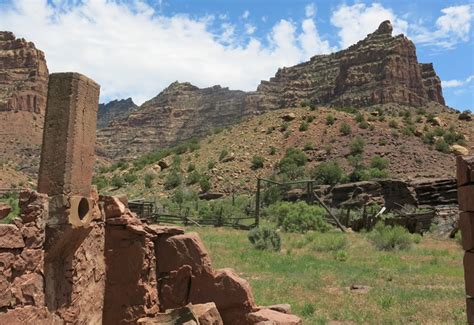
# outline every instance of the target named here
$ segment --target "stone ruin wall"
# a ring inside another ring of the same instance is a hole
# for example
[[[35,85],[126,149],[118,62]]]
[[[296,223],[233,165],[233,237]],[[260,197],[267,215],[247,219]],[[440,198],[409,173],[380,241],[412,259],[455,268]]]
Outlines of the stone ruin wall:
[[[465,281],[467,316],[467,320],[469,324],[474,324],[474,156],[468,157],[458,157],[457,162],[458,196],[460,213],[460,217],[459,221],[462,238],[462,246],[465,251],[464,258],[464,271]]]
[[[10,225],[0,225],[0,289],[0,324],[159,324],[173,322],[192,324],[254,324],[265,322],[272,324],[301,324],[301,319],[289,313],[288,307],[257,307],[249,284],[229,269],[214,270],[208,253],[196,233],[186,233],[180,228],[144,224],[128,209],[126,198],[101,197],[91,185],[97,106],[99,86],[89,79],[76,73],[51,74],[38,189],[41,193],[26,190],[20,194],[21,216]]]

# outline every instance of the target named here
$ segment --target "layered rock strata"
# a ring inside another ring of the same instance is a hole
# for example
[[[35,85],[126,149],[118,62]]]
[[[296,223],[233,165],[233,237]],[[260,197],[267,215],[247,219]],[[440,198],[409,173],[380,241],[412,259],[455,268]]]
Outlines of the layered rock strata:
[[[103,128],[107,126],[111,121],[117,120],[126,116],[133,110],[138,107],[131,98],[127,98],[129,99],[115,100],[111,101],[105,104],[99,104],[97,118],[97,128]]]

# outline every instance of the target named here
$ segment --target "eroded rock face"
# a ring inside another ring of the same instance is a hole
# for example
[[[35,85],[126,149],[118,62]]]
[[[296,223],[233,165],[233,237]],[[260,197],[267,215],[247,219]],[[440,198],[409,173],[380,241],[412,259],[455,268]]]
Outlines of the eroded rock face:
[[[134,109],[138,107],[131,98],[127,98],[129,99],[115,100],[105,104],[99,104],[98,110],[97,121],[97,128],[103,128],[107,126],[110,121],[118,119],[124,117]]]
[[[314,56],[309,61],[294,66],[279,69],[275,76],[268,81],[262,81],[255,92],[232,91],[218,86],[200,89],[188,83],[174,83],[153,99],[134,109],[126,116],[112,120],[108,126],[99,132],[99,154],[114,159],[135,157],[143,153],[173,145],[195,137],[204,136],[210,129],[228,126],[251,114],[278,109],[298,106],[304,101],[314,105],[323,105],[359,107],[390,103],[416,107],[431,104],[436,107],[445,104],[442,92],[440,79],[436,74],[432,64],[418,63],[415,44],[403,35],[392,36],[392,27],[389,21],[384,21],[376,31],[349,48],[332,54]]]
[[[376,31],[349,48],[329,55],[319,55],[312,57],[310,61],[292,67],[279,69],[276,75],[268,81],[262,81],[255,94],[249,96],[251,101],[256,104],[258,110],[269,110],[297,106],[304,100],[314,104],[327,104],[337,106],[358,107],[389,103],[395,103],[412,106],[421,106],[431,101],[444,105],[445,104],[441,88],[441,82],[434,70],[432,64],[420,64],[417,60],[415,44],[403,35],[392,37],[392,28],[389,21],[384,21]]]
[[[38,167],[37,160],[41,143],[46,104],[48,81],[48,70],[43,52],[37,49],[33,43],[21,38],[16,38],[13,33],[0,31],[0,136],[2,143],[0,154],[6,162],[9,158],[20,167],[23,173],[34,175]],[[0,183],[1,187],[10,187],[10,182]]]
[[[201,89],[188,83],[181,83],[175,82],[154,98],[148,101],[125,117],[111,122],[108,127],[98,131],[98,140],[105,155],[111,158],[130,157],[136,156],[141,153],[173,145],[192,138],[203,136],[214,129],[229,126],[250,113],[245,105],[246,92],[235,91],[217,86]]]
[[[0,111],[28,111],[44,116],[46,105],[48,71],[43,52],[37,49],[32,42],[28,42],[24,39],[17,39],[13,33],[9,32],[0,32]]]

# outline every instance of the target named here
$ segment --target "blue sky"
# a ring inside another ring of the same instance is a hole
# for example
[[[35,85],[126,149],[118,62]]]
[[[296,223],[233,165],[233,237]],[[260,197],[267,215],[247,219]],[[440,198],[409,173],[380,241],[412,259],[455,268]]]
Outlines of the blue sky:
[[[33,42],[44,51],[51,71],[79,71],[101,83],[101,102],[117,98],[132,97],[137,104],[150,99],[175,80],[189,81],[201,88],[218,84],[235,89],[254,90],[261,80],[271,78],[279,67],[290,66],[309,59],[312,55],[329,53],[347,47],[377,28],[381,21],[389,18],[394,26],[394,34],[404,33],[416,43],[419,62],[432,62],[444,85],[444,94],[448,105],[461,110],[474,108],[474,48],[473,37],[474,1],[347,1],[257,0],[182,0],[178,1],[108,0],[0,0],[0,30],[8,30]]]

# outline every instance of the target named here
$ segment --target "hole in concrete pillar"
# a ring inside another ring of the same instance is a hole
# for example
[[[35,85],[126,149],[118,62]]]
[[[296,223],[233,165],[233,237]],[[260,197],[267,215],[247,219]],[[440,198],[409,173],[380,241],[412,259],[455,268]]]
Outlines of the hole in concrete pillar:
[[[83,220],[89,212],[89,202],[86,198],[82,198],[79,203],[78,208],[78,215],[80,220]]]

